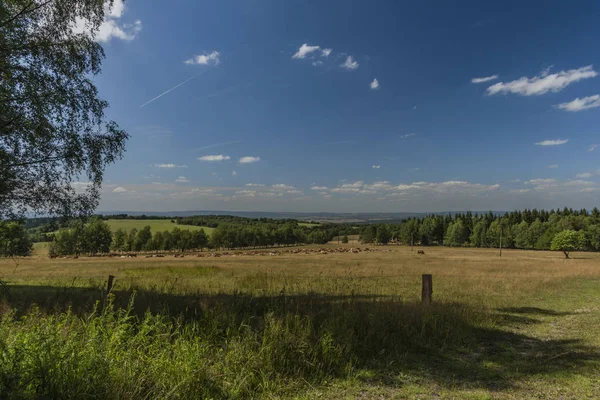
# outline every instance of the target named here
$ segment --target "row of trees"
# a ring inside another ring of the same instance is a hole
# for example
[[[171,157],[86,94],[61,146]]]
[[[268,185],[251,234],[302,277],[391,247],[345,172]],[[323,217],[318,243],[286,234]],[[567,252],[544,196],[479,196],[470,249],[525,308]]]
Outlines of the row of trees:
[[[361,241],[367,243],[380,243],[385,244],[391,241],[406,244],[460,246],[483,247],[499,247],[501,242],[503,247],[510,248],[548,250],[552,248],[552,241],[558,233],[565,231],[578,232],[578,248],[587,251],[600,251],[600,211],[595,207],[591,212],[584,210],[575,211],[567,209],[561,211],[527,210],[511,212],[501,216],[490,213],[480,215],[469,213],[450,215],[432,215],[422,218],[409,219],[399,224],[368,225],[362,228],[360,235]]]
[[[31,254],[32,248],[32,244],[26,232],[25,225],[17,221],[0,221],[0,257],[27,256]]]
[[[184,230],[175,227],[172,231],[160,231],[153,234],[149,225],[139,230],[134,228],[128,232],[119,228],[113,233],[108,224],[100,219],[94,219],[86,224],[81,221],[75,221],[68,227],[62,228],[56,233],[54,241],[50,243],[49,256],[60,256],[85,254],[94,255],[112,251],[123,252],[156,251],[186,251],[192,249],[201,249],[207,247],[209,242],[208,237],[202,229],[196,231]]]

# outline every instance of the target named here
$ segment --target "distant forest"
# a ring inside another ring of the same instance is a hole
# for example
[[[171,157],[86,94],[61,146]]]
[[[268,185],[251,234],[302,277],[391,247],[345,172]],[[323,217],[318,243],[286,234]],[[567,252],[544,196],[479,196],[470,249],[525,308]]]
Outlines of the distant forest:
[[[430,246],[435,245],[473,247],[499,247],[519,249],[600,251],[600,211],[596,207],[592,211],[563,208],[563,210],[527,210],[508,212],[501,216],[491,212],[481,214],[468,212],[449,215],[431,215],[418,218],[410,218],[398,223],[362,224],[308,223],[290,219],[251,218],[222,215],[181,217],[176,218],[117,215],[95,216],[86,220],[72,220],[68,221],[52,218],[36,218],[19,221],[0,221],[0,256],[30,255],[33,242],[51,242],[50,249],[52,255],[91,254],[106,253],[112,251],[125,252],[154,251],[180,251],[210,249],[284,246],[303,244],[324,244],[336,237],[358,236],[362,243],[386,245],[392,243],[396,244]],[[180,225],[191,225],[215,229],[210,236],[201,230],[195,233],[175,227],[171,231],[152,232],[149,226],[140,230],[132,229],[128,232],[120,229],[113,232],[105,221],[109,219],[168,219]]]

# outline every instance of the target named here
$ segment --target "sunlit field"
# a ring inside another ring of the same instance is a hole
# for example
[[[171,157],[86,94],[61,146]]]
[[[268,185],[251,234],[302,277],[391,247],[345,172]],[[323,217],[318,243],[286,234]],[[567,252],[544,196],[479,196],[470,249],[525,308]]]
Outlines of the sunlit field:
[[[209,253],[181,258],[108,258],[50,259],[39,257],[0,260],[0,276],[7,285],[0,308],[4,316],[0,328],[0,399],[10,393],[19,398],[51,397],[60,392],[64,397],[241,398],[453,398],[491,399],[554,398],[600,398],[600,253],[573,253],[568,261],[558,252],[504,250],[501,258],[496,250],[424,247],[425,254],[400,246],[360,246],[361,252],[349,252],[356,244],[323,246]],[[433,274],[433,305],[421,305],[421,274]],[[104,293],[108,274],[116,276],[111,296]]]

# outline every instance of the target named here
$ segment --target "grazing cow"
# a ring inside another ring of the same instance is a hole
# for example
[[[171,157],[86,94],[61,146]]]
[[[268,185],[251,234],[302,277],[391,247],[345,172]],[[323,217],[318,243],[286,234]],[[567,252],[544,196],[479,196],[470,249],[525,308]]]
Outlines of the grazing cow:
[[[422,250],[418,250],[418,254],[420,254],[424,255],[426,253]]]

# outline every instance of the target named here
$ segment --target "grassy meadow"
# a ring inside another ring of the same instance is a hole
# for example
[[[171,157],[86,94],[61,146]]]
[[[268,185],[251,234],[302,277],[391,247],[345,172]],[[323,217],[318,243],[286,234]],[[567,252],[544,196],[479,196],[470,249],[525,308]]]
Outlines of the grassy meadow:
[[[573,253],[570,261],[555,252],[504,250],[501,259],[495,249],[425,248],[425,256],[402,246],[380,246],[358,253],[333,251],[341,246],[332,244],[319,247],[325,250],[308,254],[229,252],[221,257],[109,258],[50,259],[37,257],[0,261],[0,278],[7,283],[7,290],[0,289],[0,398],[97,398],[346,398],[575,399],[600,398],[600,253]],[[422,273],[433,273],[433,305],[420,304]],[[116,276],[114,290],[108,298],[104,292],[108,274]]]
[[[176,227],[183,230],[196,230],[203,229],[207,234],[211,234],[214,228],[188,225],[180,225],[168,219],[149,219],[145,220],[129,219],[109,219],[104,221],[109,224],[113,232],[119,228],[128,231],[135,228],[135,229],[139,230],[147,226],[151,227],[152,232],[165,231],[171,231]]]

